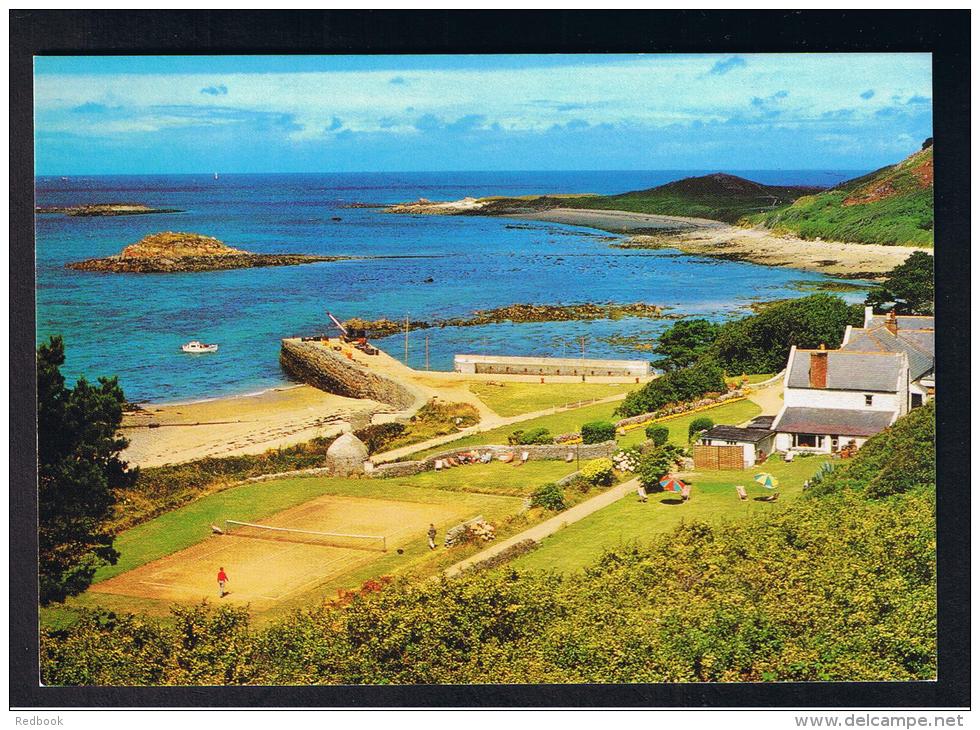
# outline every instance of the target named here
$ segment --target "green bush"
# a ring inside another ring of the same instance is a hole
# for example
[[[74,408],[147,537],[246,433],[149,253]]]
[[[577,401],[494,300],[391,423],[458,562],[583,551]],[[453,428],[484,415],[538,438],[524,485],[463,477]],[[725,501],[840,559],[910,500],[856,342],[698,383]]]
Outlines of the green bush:
[[[671,444],[666,444],[661,447],[649,451],[642,456],[636,474],[644,488],[649,492],[661,491],[660,480],[674,469],[677,461],[683,453],[682,449]]]
[[[719,366],[731,373],[774,373],[785,368],[790,349],[794,345],[800,348],[816,348],[823,344],[831,348],[838,346],[848,324],[859,325],[863,320],[863,306],[849,305],[840,298],[826,293],[821,293],[768,305],[760,313],[724,324],[706,356],[715,360]]]
[[[406,430],[405,424],[394,422],[373,424],[355,431],[354,435],[364,443],[370,455],[386,450],[387,445],[397,438],[403,435]]]
[[[628,417],[657,411],[670,403],[681,403],[699,399],[711,392],[723,392],[727,390],[722,369],[715,362],[703,359],[693,366],[669,372],[653,380],[637,390],[630,392],[615,412],[621,415]]]
[[[533,507],[541,507],[556,512],[564,510],[567,505],[563,491],[556,483],[549,483],[541,487],[531,495],[530,504]]]
[[[653,423],[646,426],[645,431],[646,437],[652,441],[654,445],[659,447],[667,443],[669,436],[669,428],[661,424]]]
[[[688,441],[691,442],[697,433],[711,429],[715,425],[711,418],[702,416],[693,419],[690,423],[688,429]]]
[[[612,461],[608,458],[603,457],[591,460],[582,465],[580,470],[582,477],[594,486],[606,487],[611,485],[614,480],[614,469]]]
[[[596,444],[615,439],[616,433],[616,428],[613,423],[606,421],[597,421],[584,424],[581,428],[581,435],[583,444]]]
[[[553,444],[553,438],[547,428],[539,427],[527,431],[519,430],[512,433],[508,438],[508,444],[513,445]]]

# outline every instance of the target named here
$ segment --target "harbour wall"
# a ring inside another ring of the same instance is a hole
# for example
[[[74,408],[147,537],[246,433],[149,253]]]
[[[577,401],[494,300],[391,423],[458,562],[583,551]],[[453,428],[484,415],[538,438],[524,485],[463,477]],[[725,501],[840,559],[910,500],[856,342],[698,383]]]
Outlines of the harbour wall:
[[[284,339],[281,344],[280,365],[289,376],[326,392],[346,397],[375,400],[400,410],[408,409],[416,405],[417,397],[408,388],[393,380],[370,371],[357,363],[329,350],[318,342],[304,341],[297,339]]]

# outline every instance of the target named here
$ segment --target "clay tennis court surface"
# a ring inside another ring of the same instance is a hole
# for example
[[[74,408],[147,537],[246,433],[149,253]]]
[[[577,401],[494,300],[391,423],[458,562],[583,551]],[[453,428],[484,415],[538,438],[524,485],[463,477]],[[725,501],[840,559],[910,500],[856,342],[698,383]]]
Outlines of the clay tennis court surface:
[[[474,516],[465,505],[435,504],[326,495],[258,521],[264,525],[316,531],[385,536],[387,552],[382,552],[378,541],[363,541],[358,548],[293,542],[290,534],[271,533],[266,537],[239,536],[234,534],[212,535],[201,543],[94,585],[89,589],[96,592],[181,602],[197,602],[204,598],[218,600],[216,576],[219,567],[224,567],[229,579],[222,602],[247,603],[260,610],[369,563],[409,542],[423,541],[430,522],[435,523],[442,534],[447,527]]]

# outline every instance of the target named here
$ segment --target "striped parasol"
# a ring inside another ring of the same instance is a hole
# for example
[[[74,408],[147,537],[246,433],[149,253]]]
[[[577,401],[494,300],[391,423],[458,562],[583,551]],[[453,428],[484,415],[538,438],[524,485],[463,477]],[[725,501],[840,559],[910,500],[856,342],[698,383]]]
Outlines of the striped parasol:
[[[681,492],[686,485],[683,481],[672,475],[668,475],[660,480],[659,485],[666,491]]]
[[[768,489],[774,489],[779,486],[779,481],[776,477],[769,473],[758,473],[754,478],[757,483]]]

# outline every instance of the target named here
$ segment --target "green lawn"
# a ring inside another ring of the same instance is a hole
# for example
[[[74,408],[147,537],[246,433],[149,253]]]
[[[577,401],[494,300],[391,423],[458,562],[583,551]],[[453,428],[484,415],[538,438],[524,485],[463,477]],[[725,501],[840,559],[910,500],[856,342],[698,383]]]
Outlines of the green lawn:
[[[574,464],[567,464],[562,461],[530,461],[518,467],[495,460],[489,464],[467,465],[437,472],[431,471],[410,477],[398,477],[382,480],[396,491],[403,486],[475,493],[527,496],[541,486],[559,479],[576,470]]]
[[[643,542],[672,529],[683,521],[700,520],[715,521],[740,519],[755,513],[782,509],[802,494],[802,482],[813,475],[826,458],[813,456],[786,463],[775,457],[757,470],[700,472],[691,476],[692,496],[689,502],[681,504],[674,493],[653,493],[646,504],[638,502],[634,493],[545,539],[538,549],[509,563],[510,567],[532,570],[572,571],[587,566],[606,550],[631,542]],[[780,478],[779,501],[774,503],[761,502],[754,499],[772,493],[752,481],[754,474],[764,470]],[[738,484],[745,485],[749,495],[749,501],[739,501],[734,487]]]
[[[761,413],[761,408],[753,402],[748,400],[742,400],[732,403],[724,404],[717,407],[694,413],[679,416],[672,419],[660,422],[660,424],[668,427],[670,433],[669,438],[670,442],[684,447],[688,446],[688,426],[695,418],[702,417],[711,418],[715,424],[737,425],[753,418]],[[618,442],[623,447],[639,445],[645,438],[645,427],[632,430],[623,436],[619,437]]]
[[[625,393],[638,386],[628,383],[533,383],[509,381],[495,385],[484,383],[474,383],[470,385],[470,390],[495,412],[505,417],[538,411],[553,407],[612,396]]]
[[[429,486],[415,486],[419,479],[431,475],[424,474],[399,480],[324,478],[320,477],[296,478],[247,484],[207,496],[120,534],[114,543],[121,556],[115,565],[102,568],[95,575],[96,582],[109,578],[202,541],[209,536],[211,523],[219,525],[226,519],[256,521],[323,495],[355,496],[429,503],[464,502],[471,503],[475,511],[485,510],[497,512],[494,507],[499,504],[507,514],[519,508],[521,501],[515,498],[490,494],[461,494]],[[466,467],[475,471],[473,478],[479,480],[478,471],[494,465]],[[449,481],[454,473],[463,471],[462,467],[444,475]],[[537,476],[530,469],[527,475],[532,483]]]
[[[612,415],[619,402],[602,403],[539,417],[475,434],[411,455],[410,459],[417,459],[454,449],[486,444],[506,444],[508,436],[516,430],[528,430],[540,427],[546,428],[554,435],[578,431],[583,423],[598,420],[615,420]]]
[[[773,377],[775,373],[769,373],[767,374],[750,374],[746,376],[748,385],[760,383]],[[725,377],[725,383],[740,384],[744,381],[741,375]]]

